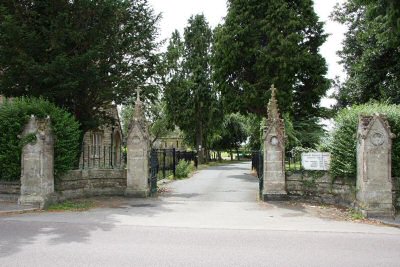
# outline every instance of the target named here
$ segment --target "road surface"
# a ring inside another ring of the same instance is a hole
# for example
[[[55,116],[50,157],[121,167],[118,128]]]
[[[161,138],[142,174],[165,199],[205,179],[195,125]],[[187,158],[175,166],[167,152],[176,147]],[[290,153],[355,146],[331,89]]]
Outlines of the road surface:
[[[262,203],[257,201],[258,180],[249,174],[250,163],[239,163],[234,165],[214,167],[199,172],[191,178],[174,182],[165,186],[166,193],[156,199],[130,199],[113,208],[100,208],[82,212],[44,212],[0,217],[0,266],[381,266],[400,266],[400,229],[391,227],[364,224],[345,221],[317,215],[306,209],[281,203]]]

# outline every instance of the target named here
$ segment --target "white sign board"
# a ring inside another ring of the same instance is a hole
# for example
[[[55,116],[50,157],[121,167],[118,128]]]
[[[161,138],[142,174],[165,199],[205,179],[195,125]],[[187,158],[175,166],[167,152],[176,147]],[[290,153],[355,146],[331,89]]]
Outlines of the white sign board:
[[[301,155],[302,165],[305,170],[329,170],[330,162],[330,153],[324,152],[313,152],[311,153],[302,153]]]

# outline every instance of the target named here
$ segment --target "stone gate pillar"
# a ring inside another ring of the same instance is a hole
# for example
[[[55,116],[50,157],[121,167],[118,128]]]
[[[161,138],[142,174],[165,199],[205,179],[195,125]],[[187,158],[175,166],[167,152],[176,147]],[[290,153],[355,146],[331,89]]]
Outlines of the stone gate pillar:
[[[276,97],[276,89],[273,84],[271,88],[272,93],[271,98],[268,104],[268,112],[267,125],[264,131],[264,175],[263,198],[265,201],[272,200],[278,200],[285,199],[287,195],[286,187],[284,161],[285,163],[285,134],[283,121],[280,117]]]
[[[40,208],[42,208],[47,204],[52,193],[54,193],[54,139],[50,127],[50,118],[41,120],[32,115],[22,134],[22,138],[27,138],[27,140],[33,140],[23,147],[21,158],[21,191],[19,199],[19,204],[39,204]]]
[[[372,116],[360,116],[357,136],[358,140],[357,147],[357,204],[360,210],[368,217],[378,217],[376,216],[391,217],[394,215],[394,208],[392,190],[393,188],[391,170],[391,160],[392,138],[395,136],[390,132],[390,127],[384,115],[374,115]]]
[[[150,147],[148,130],[146,121],[145,120],[142,108],[142,103],[140,100],[139,94],[140,90],[137,90],[137,99],[135,103],[135,111],[134,116],[130,124],[127,139],[127,184],[126,195],[140,197],[147,197],[149,194],[149,185],[148,181],[149,177],[149,155]]]

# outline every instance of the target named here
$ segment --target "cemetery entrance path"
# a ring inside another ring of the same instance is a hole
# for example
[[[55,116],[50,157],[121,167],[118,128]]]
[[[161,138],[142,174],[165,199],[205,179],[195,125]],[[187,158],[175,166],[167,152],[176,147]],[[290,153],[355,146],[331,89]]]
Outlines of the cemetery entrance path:
[[[0,216],[0,266],[7,266],[397,266],[400,261],[400,229],[389,227],[351,222],[321,215],[316,207],[277,202],[273,203],[266,203],[257,201],[258,187],[258,179],[250,174],[250,162],[245,162],[223,166],[213,167],[197,172],[192,178],[177,181],[164,185],[166,191],[157,198],[139,199],[122,199],[120,204],[114,207],[99,208],[84,212],[60,212],[56,213],[44,212],[27,214]]]

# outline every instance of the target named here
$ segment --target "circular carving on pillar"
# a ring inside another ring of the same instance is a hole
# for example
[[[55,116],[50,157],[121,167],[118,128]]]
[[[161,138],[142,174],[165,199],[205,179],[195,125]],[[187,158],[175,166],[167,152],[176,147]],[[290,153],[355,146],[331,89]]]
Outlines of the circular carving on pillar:
[[[279,141],[277,137],[276,136],[272,136],[274,137],[271,137],[270,142],[270,144],[274,146],[278,145]]]
[[[384,136],[383,134],[379,132],[376,132],[372,134],[371,139],[371,143],[376,146],[379,146],[383,144],[384,142]]]

